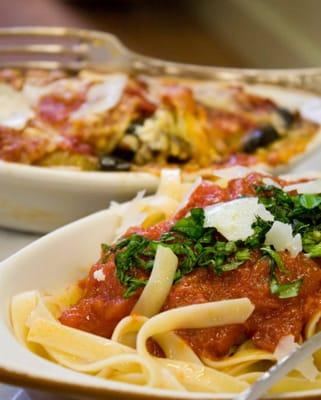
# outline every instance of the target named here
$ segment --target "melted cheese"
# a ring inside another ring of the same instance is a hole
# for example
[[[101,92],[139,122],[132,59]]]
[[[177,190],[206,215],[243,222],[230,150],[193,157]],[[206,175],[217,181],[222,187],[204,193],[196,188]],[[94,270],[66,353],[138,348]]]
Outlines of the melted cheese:
[[[275,221],[272,226],[271,229],[267,232],[265,242],[268,245],[273,245],[276,251],[283,251],[288,250],[293,257],[297,256],[302,250],[302,242],[301,235],[297,233],[294,237],[292,227],[290,224],[286,224],[279,221]]]
[[[123,74],[112,74],[107,77],[103,82],[95,84],[90,88],[87,94],[86,102],[77,110],[72,114],[72,119],[76,120],[80,119],[84,119],[93,115],[103,113],[113,108],[117,105],[120,100],[122,96],[128,80],[127,76]]]
[[[251,198],[243,198],[230,201],[231,202],[221,203],[204,208],[205,216],[205,227],[214,227],[228,240],[234,241],[239,240],[245,240],[254,233],[252,226],[258,216],[265,220],[270,221],[274,219],[273,215],[268,211],[267,211],[263,205],[258,203],[258,198],[253,197]]]
[[[30,119],[34,116],[34,112],[29,105],[28,102],[22,93],[17,91],[10,86],[6,84],[0,82],[0,126],[6,126],[4,127],[20,130],[24,128],[27,124]]]

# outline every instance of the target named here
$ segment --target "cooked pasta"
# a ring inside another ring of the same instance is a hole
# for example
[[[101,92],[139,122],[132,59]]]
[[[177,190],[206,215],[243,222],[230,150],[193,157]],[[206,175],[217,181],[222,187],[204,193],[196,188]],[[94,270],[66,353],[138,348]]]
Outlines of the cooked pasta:
[[[18,294],[12,299],[11,308],[12,327],[18,341],[32,352],[73,370],[112,380],[160,389],[217,393],[238,393],[243,391],[271,366],[287,355],[319,330],[321,314],[321,230],[321,183],[317,180],[302,179],[291,181],[244,169],[229,168],[223,172],[213,172],[213,182],[198,181],[192,185],[193,190],[182,184],[178,174],[163,173],[160,191],[154,196],[146,197],[139,195],[130,203],[112,205],[114,212],[121,217],[113,243],[103,245],[100,260],[92,267],[84,280],[60,292],[40,292],[36,290]],[[321,351],[297,366],[271,389],[271,393],[293,392],[321,388]],[[139,226],[129,227],[129,220],[138,221]],[[161,213],[156,223],[150,216]]]

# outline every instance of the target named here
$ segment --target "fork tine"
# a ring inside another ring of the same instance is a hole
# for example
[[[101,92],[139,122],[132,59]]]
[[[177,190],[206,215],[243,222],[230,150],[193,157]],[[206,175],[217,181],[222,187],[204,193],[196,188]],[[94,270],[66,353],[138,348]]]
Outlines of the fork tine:
[[[26,69],[30,68],[31,69],[43,69],[48,70],[57,69],[61,69],[69,71],[78,71],[85,68],[88,68],[88,63],[85,61],[28,61],[24,60],[20,61],[2,61],[1,59],[0,66],[2,68],[17,68]]]
[[[88,56],[88,47],[84,44],[69,46],[69,47],[57,44],[30,44],[32,45],[9,46],[0,46],[0,55],[7,54],[52,54],[67,55],[84,56]]]
[[[45,37],[69,37],[80,38],[81,36],[80,34],[81,30],[71,28],[55,27],[12,27],[8,28],[1,28],[0,33],[0,37],[13,37],[22,36],[27,37],[25,36],[31,37],[36,36],[36,37],[40,36]]]

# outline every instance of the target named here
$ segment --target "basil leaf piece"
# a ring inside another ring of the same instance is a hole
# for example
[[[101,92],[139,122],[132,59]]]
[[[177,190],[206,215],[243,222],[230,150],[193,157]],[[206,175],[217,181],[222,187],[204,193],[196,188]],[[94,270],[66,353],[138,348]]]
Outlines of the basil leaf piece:
[[[317,229],[313,229],[315,230],[305,232],[303,235],[302,240],[303,248],[306,253],[308,253],[308,257],[314,258],[321,257],[321,231]]]
[[[308,256],[312,258],[317,258],[321,257],[321,243],[319,243],[311,247],[309,251]]]
[[[108,244],[104,243],[101,244],[101,249],[103,253],[105,253],[109,251],[110,247]]]
[[[264,246],[266,247],[262,247],[261,250],[264,253],[262,254],[267,254],[273,261],[277,266],[281,272],[288,274],[289,272],[285,266],[279,253],[278,253],[269,246]]]
[[[303,282],[303,279],[299,279],[289,283],[284,284],[280,284],[277,280],[275,276],[272,276],[270,280],[270,289],[271,293],[277,295],[280,299],[284,299],[291,298],[298,296],[301,286]]]
[[[124,298],[128,298],[132,296],[136,291],[138,288],[146,285],[148,281],[131,277],[126,283],[127,288],[123,296]]]
[[[243,264],[243,261],[239,261],[237,262],[233,262],[227,263],[222,265],[217,268],[220,272],[226,272],[231,271],[236,269],[241,265]]]
[[[106,263],[108,260],[110,253],[111,246],[105,243],[102,243],[101,246],[101,261],[102,263]]]
[[[236,252],[235,257],[237,261],[245,261],[250,259],[250,253],[249,249],[245,248],[246,249],[242,249]]]
[[[254,234],[247,238],[244,242],[245,246],[249,246],[251,248],[256,248],[261,246],[264,242],[266,233],[268,232],[272,225],[272,221],[266,221],[259,217],[257,217],[257,219],[252,225],[253,231],[254,229]]]
[[[320,195],[308,194],[301,194],[299,197],[300,204],[306,209],[313,209],[317,207],[321,204],[321,197]]]
[[[171,230],[175,232],[182,233],[188,237],[195,240],[200,239],[204,232],[204,226],[203,228],[205,218],[204,214],[204,210],[201,208],[195,208],[190,211],[190,216],[183,218],[174,225]]]

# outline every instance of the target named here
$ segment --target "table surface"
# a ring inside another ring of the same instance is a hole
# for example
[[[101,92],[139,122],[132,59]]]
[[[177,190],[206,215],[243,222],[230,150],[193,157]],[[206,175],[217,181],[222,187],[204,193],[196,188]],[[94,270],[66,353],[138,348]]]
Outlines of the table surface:
[[[23,233],[0,229],[0,262],[25,246],[37,239],[39,236],[31,234]],[[31,399],[24,390],[9,386],[0,384],[0,399],[3,400],[31,400]]]

